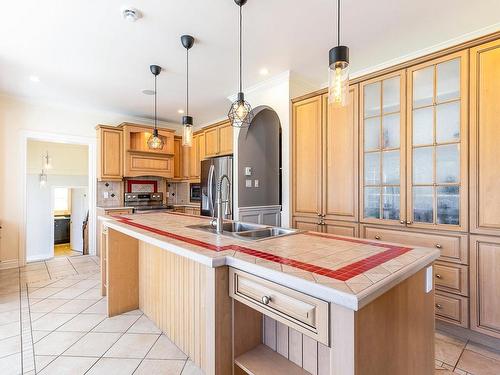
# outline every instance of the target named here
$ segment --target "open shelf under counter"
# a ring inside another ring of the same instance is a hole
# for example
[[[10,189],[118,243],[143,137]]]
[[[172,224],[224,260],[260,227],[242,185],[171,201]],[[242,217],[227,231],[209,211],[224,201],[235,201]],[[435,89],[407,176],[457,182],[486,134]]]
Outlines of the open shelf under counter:
[[[262,344],[249,351],[235,358],[235,363],[244,373],[252,375],[277,375],[281,374],[294,375],[309,375],[311,374],[263,344]]]

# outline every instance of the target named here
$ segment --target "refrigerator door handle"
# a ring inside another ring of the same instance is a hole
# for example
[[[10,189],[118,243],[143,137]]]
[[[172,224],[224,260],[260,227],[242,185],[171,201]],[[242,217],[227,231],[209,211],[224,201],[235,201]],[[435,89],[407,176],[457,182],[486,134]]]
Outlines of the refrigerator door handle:
[[[209,207],[211,214],[212,217],[214,217],[214,213],[213,194],[213,188],[212,190],[214,173],[215,168],[213,164],[212,164],[209,169],[208,180],[208,195]]]

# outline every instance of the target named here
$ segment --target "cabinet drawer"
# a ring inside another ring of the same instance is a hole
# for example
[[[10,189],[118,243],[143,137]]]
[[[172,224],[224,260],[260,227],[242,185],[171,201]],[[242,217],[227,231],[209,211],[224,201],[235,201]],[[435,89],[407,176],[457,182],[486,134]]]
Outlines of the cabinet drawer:
[[[436,318],[451,323],[456,324],[465,328],[468,328],[468,320],[469,298],[438,291],[435,295],[435,310]]]
[[[132,213],[132,209],[125,209],[121,210],[117,209],[118,210],[105,210],[105,214],[108,215],[121,215],[130,214]]]
[[[445,262],[436,262],[434,266],[434,278],[437,289],[466,296],[468,296],[468,266],[459,265]]]
[[[328,316],[329,304],[326,302],[311,296],[277,284],[239,270],[230,268],[230,296],[235,299],[301,332],[328,346],[329,337],[328,330],[329,320]]]
[[[362,234],[364,238],[397,243],[413,246],[432,248],[439,248],[441,253],[440,259],[449,262],[468,264],[467,250],[468,246],[467,235],[459,234],[453,234],[449,235],[421,232],[413,232],[400,230],[396,230],[374,227],[364,226]]]

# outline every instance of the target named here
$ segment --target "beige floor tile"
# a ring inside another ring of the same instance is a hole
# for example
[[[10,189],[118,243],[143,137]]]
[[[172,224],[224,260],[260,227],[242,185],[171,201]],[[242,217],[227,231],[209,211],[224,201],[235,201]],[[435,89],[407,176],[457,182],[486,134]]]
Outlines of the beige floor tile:
[[[130,333],[161,333],[161,331],[149,318],[144,315],[142,315],[129,329],[127,332]]]
[[[18,298],[17,300],[11,300],[7,302],[0,302],[0,312],[17,311],[15,310],[19,311],[20,309],[20,305],[19,294],[17,294]]]
[[[78,300],[74,299],[60,306],[53,310],[53,312],[62,313],[74,313],[78,314],[80,313],[91,306],[97,302],[97,300]]]
[[[82,289],[87,290],[92,288],[98,285],[100,285],[100,282],[97,280],[87,279],[81,281],[76,284],[73,285],[72,288]]]
[[[48,335],[39,341],[34,345],[35,355],[60,355],[83,336],[85,333],[77,332],[53,332]]]
[[[100,314],[80,314],[75,316],[75,317],[58,328],[57,327],[57,331],[66,331],[87,332],[91,330],[91,329],[95,327],[106,318],[106,315]]]
[[[185,360],[159,360],[145,359],[139,366],[134,374],[141,375],[180,375],[185,364]]]
[[[43,375],[68,374],[75,375],[85,374],[88,369],[98,360],[98,358],[84,357],[58,357],[42,370],[39,374]]]
[[[18,322],[20,318],[20,314],[19,311],[14,310],[12,311],[8,311],[0,313],[0,325],[8,324],[11,323]]]
[[[138,316],[130,315],[119,315],[111,318],[107,318],[103,321],[97,326],[92,330],[95,332],[114,332],[119,333],[119,332],[123,333],[127,331],[138,318]]]
[[[15,322],[6,324],[0,326],[0,340],[14,336],[15,336],[20,334],[21,330],[20,322]]]
[[[35,343],[39,341],[46,336],[52,332],[48,331],[38,331],[34,330],[33,329],[32,334],[33,343]]]
[[[75,314],[52,313],[48,313],[37,320],[33,322],[32,327],[33,330],[46,331],[52,331],[56,329],[75,317],[77,315]]]
[[[159,335],[151,334],[124,334],[106,353],[103,357],[122,358],[144,358],[149,350],[158,339]]]
[[[92,313],[107,314],[107,299],[104,298],[95,303],[87,309],[83,311],[84,314],[88,313]]]
[[[37,289],[30,293],[29,296],[31,298],[46,298],[59,292],[64,289],[62,288],[55,288],[48,286],[49,287],[45,287]]]
[[[30,311],[33,312],[38,312],[42,313],[44,312],[46,313],[51,312],[60,306],[61,306],[70,301],[69,299],[44,299],[32,305],[31,304]]]
[[[53,299],[52,298],[72,299],[77,297],[85,292],[85,289],[76,289],[72,286],[68,287],[67,287],[59,292],[52,295],[47,298]]]
[[[144,313],[141,310],[137,309],[135,310],[134,310],[124,313],[124,315],[141,315]]]
[[[61,287],[66,288],[75,284],[78,283],[78,280],[68,279],[59,279],[61,280],[53,281],[52,282],[51,287]]]
[[[22,369],[21,360],[21,355],[22,354],[18,353],[16,354],[10,355],[6,357],[0,358],[0,374],[5,375],[16,375],[21,374]]]
[[[185,360],[187,357],[167,336],[161,335],[157,342],[154,345],[149,352],[146,357],[150,359],[181,359]]]
[[[36,355],[35,358],[35,363],[36,371],[39,372],[44,368],[56,358],[58,357],[54,356],[42,356]]]
[[[126,375],[133,374],[135,369],[136,369],[141,361],[140,359],[126,359],[122,358],[118,359],[114,358],[101,358],[85,375]]]
[[[190,360],[189,359],[186,363],[182,372],[182,375],[204,375],[204,373],[195,363]]]
[[[92,288],[79,295],[76,299],[97,299],[102,298],[100,289],[98,289]]]
[[[464,351],[456,367],[469,373],[476,375],[496,375],[500,374],[500,361],[490,358],[469,350],[464,350]]]
[[[445,336],[441,334],[437,333],[435,340],[435,358],[445,363],[450,365],[455,366],[464,348],[466,343],[463,341],[449,336]]]
[[[0,340],[0,357],[3,357],[17,353],[21,351],[21,336],[19,335],[17,336],[12,337],[2,340]]]
[[[487,347],[482,345],[470,342],[468,342],[466,346],[466,349],[490,358],[495,360],[500,361],[500,348],[496,351],[492,348]]]
[[[69,356],[83,356],[100,357],[119,339],[122,334],[120,333],[106,333],[90,332],[84,336],[77,342],[66,351],[62,355]]]

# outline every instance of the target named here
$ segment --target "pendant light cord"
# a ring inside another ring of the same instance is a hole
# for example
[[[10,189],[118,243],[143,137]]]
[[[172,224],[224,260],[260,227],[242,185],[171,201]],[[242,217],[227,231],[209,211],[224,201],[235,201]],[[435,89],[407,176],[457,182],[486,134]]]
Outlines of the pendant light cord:
[[[240,10],[239,29],[239,56],[240,62],[239,66],[240,70],[239,74],[240,82],[239,92],[242,92],[242,5],[240,5]]]
[[[187,75],[186,84],[186,115],[189,115],[189,49],[186,49],[187,53],[186,64],[186,71]]]
[[[338,46],[340,46],[340,16],[341,6],[340,4],[341,0],[337,0],[337,32]]]
[[[157,128],[157,77],[155,74],[154,87],[155,94],[154,99],[154,111],[155,119],[154,126],[156,130]]]

